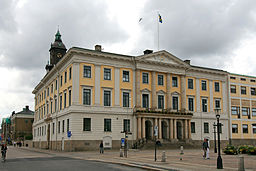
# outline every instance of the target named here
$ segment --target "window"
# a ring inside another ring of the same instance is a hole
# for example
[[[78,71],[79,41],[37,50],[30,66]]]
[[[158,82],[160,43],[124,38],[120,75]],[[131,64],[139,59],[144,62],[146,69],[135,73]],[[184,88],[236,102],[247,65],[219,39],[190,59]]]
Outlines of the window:
[[[251,79],[250,82],[256,82],[256,80]]]
[[[256,108],[252,108],[252,116],[256,116]]]
[[[235,85],[231,85],[230,87],[231,93],[236,93],[236,86]]]
[[[42,127],[42,137],[44,134],[44,127]]]
[[[162,95],[158,95],[158,109],[164,109],[164,96]]]
[[[173,108],[174,110],[178,110],[178,97],[174,96],[172,97],[173,103]]]
[[[256,134],[256,124],[252,124],[252,130],[253,134]]]
[[[68,93],[64,92],[64,108],[66,108],[66,94]]]
[[[65,120],[63,120],[62,123],[62,132],[64,132]]]
[[[245,94],[246,96],[246,87],[242,86],[241,86],[241,94]]]
[[[145,108],[149,108],[149,95],[147,94],[142,94],[142,107]]]
[[[57,84],[58,86],[57,82],[57,78],[55,81],[55,90],[57,90]]]
[[[56,113],[57,109],[57,98],[55,98],[55,108],[54,110]]]
[[[189,111],[194,111],[194,99],[192,98],[188,98],[188,105]]]
[[[238,133],[238,124],[232,124],[232,133]]]
[[[53,103],[51,99],[50,106],[50,113],[54,112],[52,111],[52,107]]]
[[[61,75],[60,86],[62,86],[63,75],[62,77]]]
[[[220,109],[221,108],[220,103],[220,99],[215,99],[215,109]]]
[[[83,118],[83,131],[91,131],[91,118]]]
[[[55,128],[55,123],[52,123],[52,134],[54,134]]]
[[[48,101],[46,106],[48,107],[46,107],[47,111],[46,114],[50,113],[49,112],[49,106]]]
[[[67,71],[65,71],[64,76],[64,83],[68,82],[67,81]]]
[[[49,86],[47,89],[47,98],[49,95]]]
[[[242,115],[244,116],[248,116],[249,114],[249,108],[245,107],[242,107]]]
[[[123,82],[129,82],[129,71],[123,71]]]
[[[235,77],[230,76],[232,77],[229,78],[235,80],[237,78]]]
[[[130,120],[128,119],[124,119],[123,122],[123,131],[126,132],[130,132]]]
[[[232,106],[231,109],[231,114],[234,115],[239,115],[240,113],[240,107]]]
[[[143,82],[144,84],[148,84],[149,80],[148,79],[148,73],[142,73],[143,78]]]
[[[164,85],[163,75],[158,75],[158,85]]]
[[[60,133],[60,121],[58,121],[58,133]]]
[[[209,123],[204,123],[204,133],[209,133]]]
[[[221,123],[219,123],[219,132],[222,133],[222,128],[223,124]]]
[[[219,82],[215,82],[214,86],[215,84],[215,92],[219,92],[220,91],[220,87]]]
[[[83,89],[83,104],[86,105],[91,105],[91,89]]]
[[[67,119],[67,133],[69,130],[69,119]]]
[[[195,133],[195,122],[191,122],[191,133]]]
[[[246,81],[246,79],[244,78],[240,78],[241,81]]]
[[[178,87],[178,78],[176,77],[172,77],[172,87]]]
[[[202,112],[207,112],[207,99],[202,99]]]
[[[72,76],[72,67],[70,67],[69,70],[69,80],[71,80]]]
[[[60,111],[62,108],[62,95],[60,95]]]
[[[104,90],[104,106],[111,106],[111,92],[107,90]]]
[[[104,119],[104,131],[107,132],[111,132],[111,119]]]
[[[243,130],[243,133],[248,133],[248,125],[247,124],[243,124],[242,126]]]
[[[251,95],[256,95],[256,88],[251,88]]]
[[[53,93],[53,84],[51,84],[51,93]]]
[[[123,92],[123,107],[129,107],[129,93],[127,92]]]
[[[72,98],[71,93],[71,89],[69,89],[69,106],[71,106],[71,96]]]
[[[206,85],[206,81],[204,80],[201,81],[202,90],[207,90]]]
[[[111,80],[111,69],[107,68],[104,68],[104,80]]]
[[[193,89],[193,79],[188,79],[188,89]]]
[[[91,78],[91,66],[84,66],[84,73],[83,74],[85,78]]]

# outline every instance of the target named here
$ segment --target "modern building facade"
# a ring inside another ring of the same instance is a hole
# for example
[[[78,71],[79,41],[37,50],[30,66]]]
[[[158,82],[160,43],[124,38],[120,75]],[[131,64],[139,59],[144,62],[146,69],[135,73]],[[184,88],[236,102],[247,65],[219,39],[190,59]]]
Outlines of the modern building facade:
[[[231,137],[233,145],[234,144],[256,144],[256,88],[256,77],[235,74],[231,74],[229,75],[230,89],[230,94],[229,98],[231,108],[230,109],[230,113],[231,133],[232,131]]]
[[[35,95],[35,114],[33,128],[33,138],[34,146],[40,148],[47,148],[59,150],[86,150],[98,148],[99,142],[103,140],[105,148],[120,148],[120,139],[124,137],[124,132],[129,133],[128,138],[131,145],[141,140],[153,140],[155,127],[157,130],[157,139],[163,142],[174,144],[180,142],[200,145],[204,137],[213,140],[213,125],[216,120],[214,109],[220,109],[220,120],[223,125],[221,137],[221,141],[228,141],[230,137],[229,129],[230,125],[229,119],[228,76],[227,72],[220,70],[195,66],[190,65],[189,59],[184,61],[165,51],[153,52],[147,49],[142,56],[132,56],[103,52],[100,45],[96,45],[94,50],[73,47],[67,50],[61,39],[59,31],[55,34],[55,40],[50,49],[50,63],[46,67],[47,73],[33,91]]]

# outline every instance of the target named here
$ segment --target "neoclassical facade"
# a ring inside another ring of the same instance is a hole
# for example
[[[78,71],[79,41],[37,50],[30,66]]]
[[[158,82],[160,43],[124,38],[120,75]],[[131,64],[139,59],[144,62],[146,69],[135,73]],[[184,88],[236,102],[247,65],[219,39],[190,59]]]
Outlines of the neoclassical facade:
[[[154,131],[157,126],[157,139],[165,143],[175,143],[184,142],[198,144],[205,138],[213,139],[213,125],[216,120],[214,109],[220,109],[222,128],[221,140],[226,141],[230,138],[229,126],[228,83],[228,73],[220,70],[190,65],[189,59],[184,61],[165,51],[153,52],[147,49],[142,56],[132,56],[103,52],[100,45],[96,45],[94,50],[75,47],[70,48],[67,52],[65,46],[62,42],[59,30],[55,36],[55,40],[50,49],[50,63],[46,67],[47,73],[38,84],[33,91],[35,95],[35,116],[33,126],[33,138],[34,146],[40,148],[47,148],[59,150],[88,150],[98,148],[99,143],[103,140],[105,148],[120,148],[120,139],[125,136],[124,132],[128,133],[128,139],[131,146],[142,140],[152,140],[155,136]]]

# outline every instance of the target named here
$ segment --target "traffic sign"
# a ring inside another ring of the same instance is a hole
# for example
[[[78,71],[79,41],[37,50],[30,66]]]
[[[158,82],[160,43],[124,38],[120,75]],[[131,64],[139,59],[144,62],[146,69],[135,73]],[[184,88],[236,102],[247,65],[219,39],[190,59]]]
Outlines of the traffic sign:
[[[68,131],[67,133],[67,137],[70,138],[72,136],[71,131]]]
[[[121,146],[124,147],[125,145],[125,138],[121,138]]]

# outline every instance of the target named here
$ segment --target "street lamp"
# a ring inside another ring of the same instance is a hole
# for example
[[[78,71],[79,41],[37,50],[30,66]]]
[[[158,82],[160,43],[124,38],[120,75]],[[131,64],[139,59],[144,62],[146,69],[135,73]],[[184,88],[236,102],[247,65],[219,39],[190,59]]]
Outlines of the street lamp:
[[[218,152],[217,165],[217,169],[223,169],[223,165],[221,156],[221,152],[220,149],[221,151],[220,146],[220,122],[219,124],[220,113],[219,115],[220,109],[219,108],[215,109],[215,110],[217,121],[217,127],[218,141]]]
[[[214,153],[217,153],[217,148],[216,143],[217,145],[216,140],[216,135],[217,131],[216,133],[216,128],[217,124],[216,126],[215,121],[213,125],[214,131],[213,130],[214,136]]]

